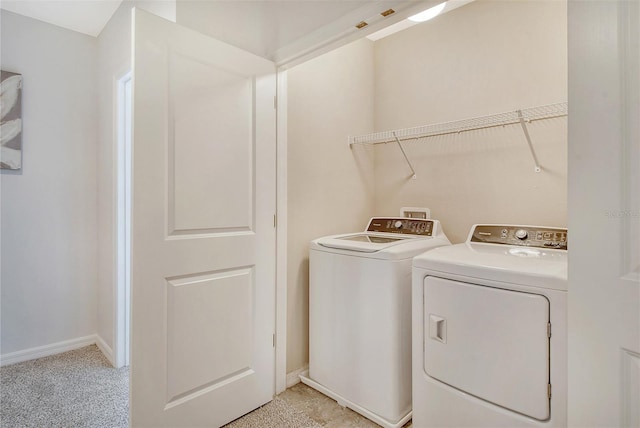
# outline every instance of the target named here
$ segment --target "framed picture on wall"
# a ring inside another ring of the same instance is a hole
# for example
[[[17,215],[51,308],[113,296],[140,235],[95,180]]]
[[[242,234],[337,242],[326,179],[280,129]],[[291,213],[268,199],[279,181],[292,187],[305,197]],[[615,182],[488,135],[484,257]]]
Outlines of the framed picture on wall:
[[[0,163],[0,169],[20,170],[22,165],[22,127],[21,106],[22,84],[22,75],[15,73],[4,71],[0,71],[0,138],[1,142]]]

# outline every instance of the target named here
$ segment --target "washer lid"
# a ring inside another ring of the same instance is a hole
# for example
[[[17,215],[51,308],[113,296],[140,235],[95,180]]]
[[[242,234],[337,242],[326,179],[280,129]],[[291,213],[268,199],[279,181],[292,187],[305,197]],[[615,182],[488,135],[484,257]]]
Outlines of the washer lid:
[[[437,220],[422,220],[399,218],[372,218],[366,231],[322,237],[311,241],[309,249],[314,250],[354,256],[390,260],[397,260],[411,258],[432,248],[443,245],[451,245]]]
[[[342,249],[360,252],[373,253],[412,239],[416,238],[408,236],[378,234],[365,232],[356,234],[338,235],[330,236],[318,239],[317,243],[321,246],[329,248]]]

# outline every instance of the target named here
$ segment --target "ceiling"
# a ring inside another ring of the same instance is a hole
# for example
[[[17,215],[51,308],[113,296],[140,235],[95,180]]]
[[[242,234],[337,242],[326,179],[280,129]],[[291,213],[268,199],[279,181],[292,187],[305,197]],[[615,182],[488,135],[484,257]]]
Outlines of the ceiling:
[[[367,13],[367,4],[378,12],[392,7],[396,8],[413,3],[424,3],[424,0],[238,0],[150,0],[178,2],[178,6],[190,26],[209,34],[208,29],[217,27],[225,34],[238,25],[249,25],[247,33],[266,30],[259,24],[266,19],[278,24],[276,34],[261,34],[276,46],[284,46],[314,30],[357,11]],[[98,36],[123,0],[0,0],[0,8],[55,25],[92,36]],[[356,23],[369,16],[363,15],[350,18]],[[224,39],[224,34],[216,34],[219,38]]]
[[[231,21],[243,21],[252,22],[252,15],[265,14],[275,22],[281,23],[285,30],[278,34],[278,38],[287,39],[294,39],[321,24],[325,24],[365,5],[373,3],[381,3],[380,0],[352,0],[348,1],[326,0],[262,0],[258,1],[236,0],[169,0],[180,1],[182,5],[190,3],[189,7],[181,8],[193,14],[192,20],[203,19],[207,25],[211,25],[210,19],[219,16],[232,16]],[[123,0],[0,0],[0,8],[25,16],[92,36],[98,36]],[[280,46],[292,40],[278,40]],[[223,19],[222,23],[230,21],[230,19]],[[399,3],[387,0],[386,3]],[[294,15],[293,20],[287,14]]]
[[[125,0],[134,5],[173,3],[181,24],[245,50],[272,60],[279,65],[286,64],[291,65],[349,42],[370,35],[373,41],[414,24],[403,19],[428,8],[443,0],[204,0],[149,0],[143,1]],[[124,0],[0,0],[0,8],[91,36],[97,37]],[[459,7],[473,0],[448,0],[445,11]],[[391,16],[383,15],[382,11],[392,11]],[[363,23],[365,28],[356,27],[357,23]]]
[[[111,17],[119,6],[122,0],[1,0],[0,7],[3,9],[72,30],[92,36],[98,36]]]

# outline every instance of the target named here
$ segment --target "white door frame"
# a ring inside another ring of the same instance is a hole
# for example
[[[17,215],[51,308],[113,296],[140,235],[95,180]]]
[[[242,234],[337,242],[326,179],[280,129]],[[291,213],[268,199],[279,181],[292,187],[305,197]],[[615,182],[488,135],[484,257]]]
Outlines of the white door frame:
[[[287,222],[287,82],[287,70],[278,69],[277,73],[276,136],[276,223],[277,227],[276,232],[276,327],[275,374],[275,393],[278,394],[287,389],[286,381],[287,371],[286,363],[287,351]]]
[[[640,128],[637,123],[640,110],[640,10],[638,3],[623,0],[587,2],[572,0],[568,2],[569,78],[569,166],[568,195],[570,247],[569,260],[568,325],[568,426],[640,426],[640,259],[639,246],[640,218]]]
[[[126,147],[131,138],[131,124],[127,122],[131,119],[131,106],[130,91],[128,100],[125,89],[128,83],[130,89],[132,75],[130,69],[116,77],[114,86],[115,106],[115,130],[116,144],[114,169],[115,175],[115,212],[114,261],[114,316],[113,365],[118,368],[129,364],[130,292],[129,288],[130,268],[130,212],[131,172],[130,168],[131,152]]]

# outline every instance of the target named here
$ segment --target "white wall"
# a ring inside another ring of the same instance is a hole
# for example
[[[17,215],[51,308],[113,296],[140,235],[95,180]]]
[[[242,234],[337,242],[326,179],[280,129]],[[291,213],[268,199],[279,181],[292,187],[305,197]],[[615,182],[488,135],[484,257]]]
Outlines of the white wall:
[[[96,178],[97,98],[96,83],[97,47],[95,38],[8,12],[1,11],[1,69],[23,74],[23,169],[16,173],[3,171],[1,178],[2,199],[1,210],[2,225],[1,250],[1,341],[2,355],[94,334],[96,326]]]
[[[346,136],[355,133],[367,133],[373,130],[374,83],[373,68],[373,42],[361,40],[288,70],[288,224],[287,353],[287,372],[291,372],[304,366],[308,361],[308,248],[310,240],[329,234],[363,230],[373,210],[373,167],[371,150],[364,148],[349,149]]]
[[[380,131],[451,121],[558,102],[567,101],[567,22],[566,3],[562,1],[504,1],[478,0],[451,12],[376,42],[375,47],[375,126]],[[397,215],[400,206],[425,206],[431,208],[433,217],[439,219],[452,242],[463,242],[472,224],[485,222],[566,226],[567,118],[534,123],[528,128],[544,172],[536,173],[522,129],[518,126],[472,132],[405,143],[405,149],[417,172],[417,180],[409,180],[410,172],[397,146],[391,144],[376,147],[375,211],[377,215]]]
[[[117,82],[131,67],[131,8],[138,7],[170,20],[175,20],[175,1],[135,1],[125,0],[107,24],[97,39],[98,47],[98,65],[99,115],[97,191],[98,195],[98,289],[97,332],[108,349],[104,349],[108,354],[113,349],[114,331],[114,300],[117,283],[116,272],[116,258],[117,196],[116,192],[117,176]]]

